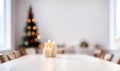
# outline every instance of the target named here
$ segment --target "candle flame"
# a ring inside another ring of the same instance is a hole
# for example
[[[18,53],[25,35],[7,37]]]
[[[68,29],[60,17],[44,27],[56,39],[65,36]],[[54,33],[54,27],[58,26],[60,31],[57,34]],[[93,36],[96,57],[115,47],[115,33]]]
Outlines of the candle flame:
[[[48,40],[48,43],[52,42],[50,41],[52,40]]]
[[[54,44],[55,44],[55,41],[51,42]]]

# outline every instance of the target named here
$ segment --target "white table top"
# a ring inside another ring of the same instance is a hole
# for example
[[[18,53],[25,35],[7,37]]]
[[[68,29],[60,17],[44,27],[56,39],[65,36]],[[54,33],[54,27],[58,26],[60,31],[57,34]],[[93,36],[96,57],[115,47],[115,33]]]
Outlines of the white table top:
[[[24,56],[20,58],[14,60],[1,64],[0,65],[0,71],[120,71],[120,65],[113,63],[107,61],[92,57],[92,56],[78,54],[74,55],[76,54],[71,54],[57,55],[57,57],[55,58],[46,58],[42,55],[38,54],[40,55],[30,55]]]

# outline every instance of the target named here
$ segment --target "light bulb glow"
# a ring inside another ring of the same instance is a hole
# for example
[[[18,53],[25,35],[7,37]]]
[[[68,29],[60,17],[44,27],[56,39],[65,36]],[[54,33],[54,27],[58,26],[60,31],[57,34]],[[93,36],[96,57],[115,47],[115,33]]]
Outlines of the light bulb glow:
[[[33,17],[32,22],[35,22],[35,19]]]
[[[41,38],[40,35],[37,35],[37,38],[40,39]]]
[[[27,19],[27,22],[30,23],[32,21],[29,19]]]
[[[36,30],[38,28],[35,26],[33,26],[33,30]]]
[[[35,32],[32,32],[32,35],[35,35]]]
[[[31,26],[27,26],[27,29],[30,30],[31,28]]]

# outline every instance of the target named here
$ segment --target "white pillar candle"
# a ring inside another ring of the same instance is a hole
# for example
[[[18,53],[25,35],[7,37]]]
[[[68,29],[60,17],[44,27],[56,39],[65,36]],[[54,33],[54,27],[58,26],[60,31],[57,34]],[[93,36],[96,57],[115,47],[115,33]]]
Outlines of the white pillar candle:
[[[52,42],[51,43],[51,52],[50,50],[51,54],[51,57],[56,57],[56,45],[54,41]]]
[[[50,50],[51,50],[49,46],[47,47],[45,46],[43,50],[43,54],[44,56],[49,57],[50,55]]]
[[[55,57],[56,55],[56,45],[54,41],[52,43],[49,39],[48,42],[45,43],[45,46],[43,50],[43,54],[47,57]]]

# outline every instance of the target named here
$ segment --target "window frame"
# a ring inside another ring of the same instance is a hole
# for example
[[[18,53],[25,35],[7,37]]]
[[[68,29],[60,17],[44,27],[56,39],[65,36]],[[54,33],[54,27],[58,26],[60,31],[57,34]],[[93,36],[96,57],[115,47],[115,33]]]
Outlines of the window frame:
[[[109,41],[110,39],[109,44],[110,49],[115,50],[120,50],[120,44],[118,46],[118,42],[119,44],[120,42],[120,36],[117,35],[117,27],[116,29],[117,23],[117,0],[110,0],[109,5]],[[119,42],[118,41],[119,39]]]
[[[120,19],[120,14],[119,15],[118,13],[118,6],[117,8],[118,4],[118,2],[119,1],[119,2],[120,4],[120,1],[116,0],[115,5],[116,3],[115,8],[115,34],[116,38],[119,37],[120,37],[120,34],[118,34],[118,26],[117,28],[118,24],[118,19],[119,17]],[[120,8],[119,7],[119,11],[120,13]],[[118,18],[118,14],[119,16]],[[120,22],[120,21],[119,20],[119,22]],[[119,28],[119,30],[120,30],[120,29]],[[119,6],[120,6],[120,5],[119,5]]]
[[[4,40],[4,44],[2,45],[0,45],[0,51],[6,50],[10,50],[11,48],[11,0],[4,0],[4,6],[5,10],[4,19],[4,25],[5,23],[4,28],[5,28],[4,31],[5,36],[3,37],[5,37]]]

